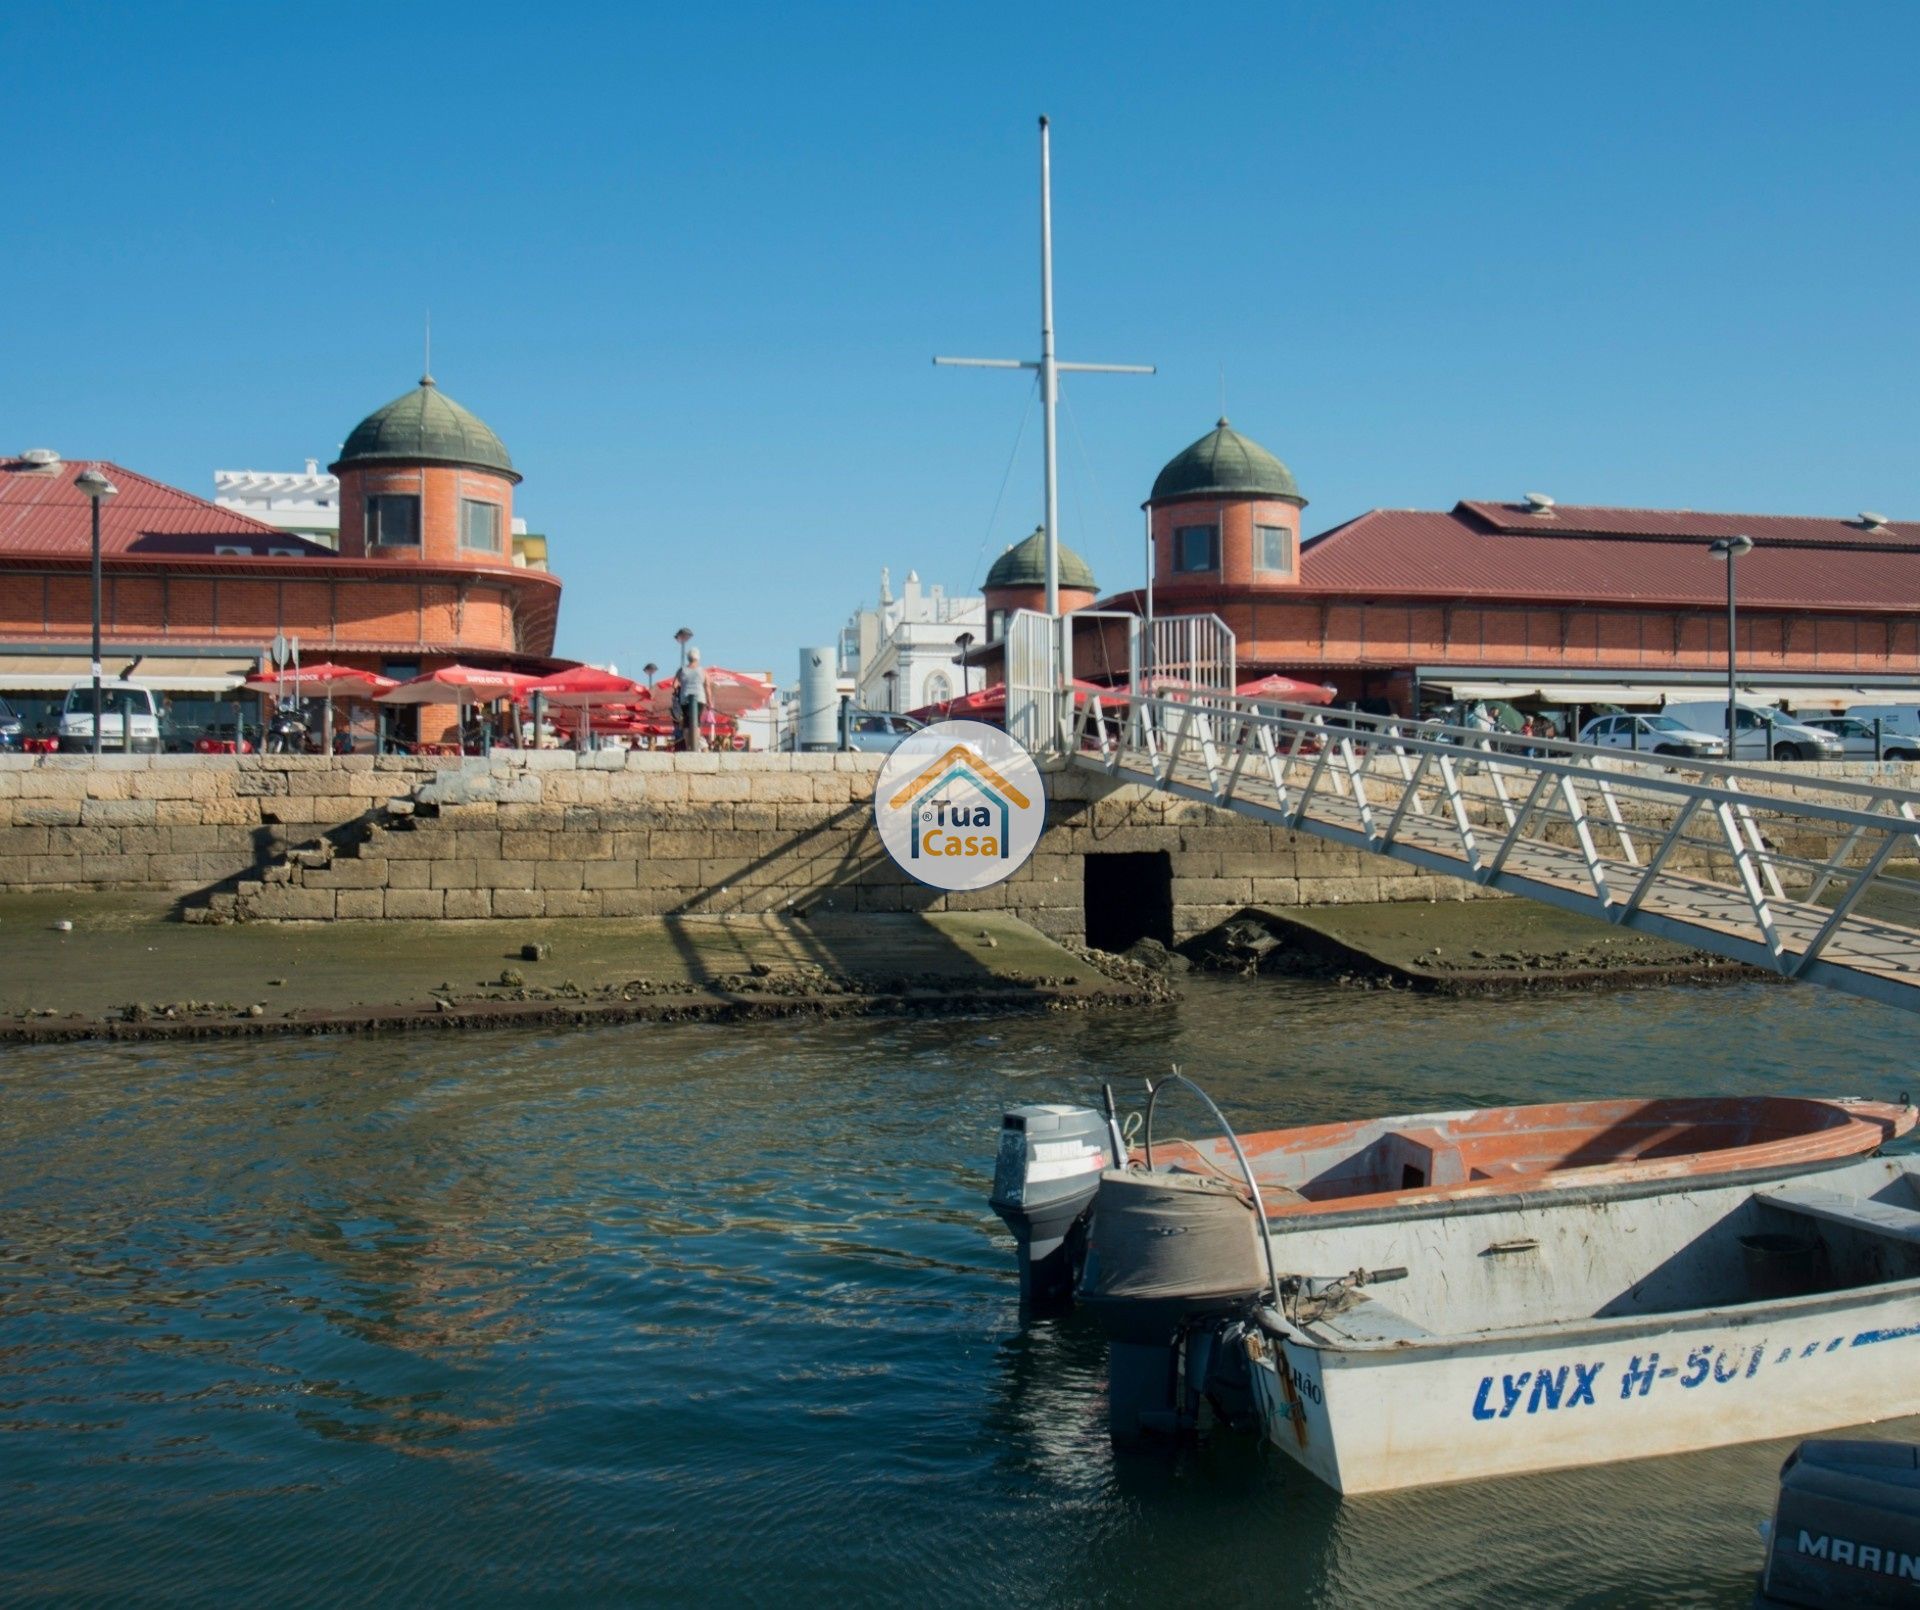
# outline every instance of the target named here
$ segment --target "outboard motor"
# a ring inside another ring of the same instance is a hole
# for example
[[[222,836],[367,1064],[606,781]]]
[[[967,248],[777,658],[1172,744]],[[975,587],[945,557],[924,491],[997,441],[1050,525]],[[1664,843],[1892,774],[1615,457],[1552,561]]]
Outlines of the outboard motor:
[[[1759,1603],[1817,1609],[1912,1605],[1920,1591],[1920,1447],[1908,1443],[1824,1438],[1803,1443],[1784,1463]]]
[[[1003,1116],[991,1207],[1010,1227],[1018,1245],[1021,1304],[1025,1313],[1060,1312],[1069,1306],[1085,1255],[1087,1226],[1102,1170],[1113,1165],[1108,1120],[1089,1108],[1037,1103],[1009,1109]]]

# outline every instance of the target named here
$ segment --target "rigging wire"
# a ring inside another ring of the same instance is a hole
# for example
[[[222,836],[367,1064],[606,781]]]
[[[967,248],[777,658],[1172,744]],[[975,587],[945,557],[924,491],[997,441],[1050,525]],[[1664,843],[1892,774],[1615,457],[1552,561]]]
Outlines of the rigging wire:
[[[1029,391],[1013,447],[1006,465],[997,495],[970,572],[972,578],[981,577],[981,562],[992,539],[994,530],[1023,440],[1039,385],[1039,377],[1037,371]]]

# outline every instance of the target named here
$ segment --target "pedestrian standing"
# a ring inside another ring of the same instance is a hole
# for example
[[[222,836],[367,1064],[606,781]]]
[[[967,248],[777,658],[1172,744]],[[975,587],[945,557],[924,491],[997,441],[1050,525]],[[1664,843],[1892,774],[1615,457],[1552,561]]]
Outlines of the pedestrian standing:
[[[710,690],[698,648],[689,648],[685,662],[675,677],[674,698],[676,715],[682,725],[684,748],[697,752],[703,750],[702,718],[710,702]]]

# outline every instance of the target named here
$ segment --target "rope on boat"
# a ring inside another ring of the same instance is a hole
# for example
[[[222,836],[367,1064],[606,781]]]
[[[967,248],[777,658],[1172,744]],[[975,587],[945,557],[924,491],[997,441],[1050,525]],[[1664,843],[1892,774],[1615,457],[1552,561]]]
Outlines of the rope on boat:
[[[1152,1170],[1152,1130],[1154,1109],[1161,1089],[1168,1083],[1177,1081],[1191,1090],[1205,1105],[1219,1123],[1245,1177],[1261,1229],[1261,1243],[1268,1271],[1274,1306],[1278,1310],[1282,1305],[1280,1285],[1271,1242],[1271,1232],[1262,1196],[1245,1154],[1231,1126],[1210,1096],[1175,1066],[1170,1075],[1160,1081],[1150,1082],[1144,1127],[1144,1151],[1146,1168]]]

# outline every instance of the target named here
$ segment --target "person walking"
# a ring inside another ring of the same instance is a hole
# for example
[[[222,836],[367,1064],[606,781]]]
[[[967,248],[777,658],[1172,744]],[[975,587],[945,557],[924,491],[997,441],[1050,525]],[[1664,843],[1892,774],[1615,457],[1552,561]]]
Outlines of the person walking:
[[[684,749],[696,752],[703,750],[702,718],[710,700],[710,690],[698,648],[689,648],[685,661],[676,675],[674,687],[675,714],[681,725]]]

